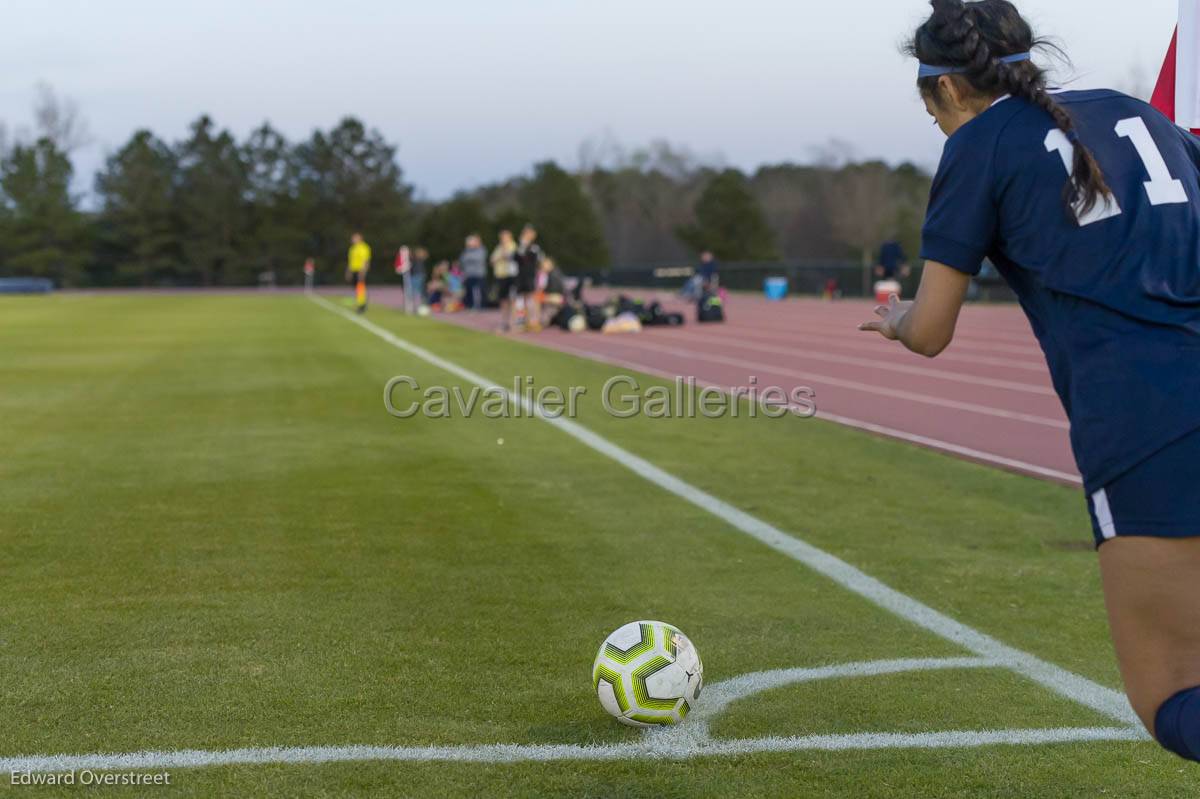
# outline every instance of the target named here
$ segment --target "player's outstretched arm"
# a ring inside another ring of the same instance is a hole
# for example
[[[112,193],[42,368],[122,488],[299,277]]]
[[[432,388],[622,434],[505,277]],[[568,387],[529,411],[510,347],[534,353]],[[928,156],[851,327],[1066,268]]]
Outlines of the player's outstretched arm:
[[[931,358],[940,354],[952,341],[960,311],[965,298],[970,279],[965,273],[936,262],[926,262],[916,301],[902,303],[896,295],[892,295],[888,305],[876,307],[875,312],[882,319],[859,325],[859,331],[877,332],[889,339],[899,341],[911,351]]]

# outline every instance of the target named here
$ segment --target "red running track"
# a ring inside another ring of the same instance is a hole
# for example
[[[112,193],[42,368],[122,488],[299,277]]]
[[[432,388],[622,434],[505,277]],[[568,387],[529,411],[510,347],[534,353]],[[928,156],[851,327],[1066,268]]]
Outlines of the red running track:
[[[758,296],[734,295],[727,301],[727,323],[701,326],[694,322],[694,313],[671,295],[643,292],[640,296],[659,299],[668,308],[685,312],[688,322],[683,328],[648,328],[639,334],[605,335],[594,333],[569,334],[556,329],[520,336],[527,342],[664,377],[695,377],[698,382],[724,388],[756,386],[808,387],[814,390],[819,417],[1006,469],[1074,485],[1081,484],[1069,446],[1067,420],[1052,387],[1042,354],[1020,309],[1015,306],[969,306],[964,309],[955,341],[937,360],[925,359],[875,335],[857,332],[856,325],[871,318],[873,303],[858,301],[825,302],[801,298],[772,303]],[[440,316],[444,320],[483,330],[494,330],[499,322],[496,313],[461,313]],[[383,304],[399,304],[383,297]]]

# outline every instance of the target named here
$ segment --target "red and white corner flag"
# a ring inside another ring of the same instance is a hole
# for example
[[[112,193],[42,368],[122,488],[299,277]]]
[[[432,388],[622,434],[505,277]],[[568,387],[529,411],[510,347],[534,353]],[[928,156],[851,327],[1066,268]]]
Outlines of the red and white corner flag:
[[[1190,129],[1194,133],[1200,134],[1200,0],[1179,0],[1179,22],[1151,100],[1152,105],[1161,111],[1182,127]]]

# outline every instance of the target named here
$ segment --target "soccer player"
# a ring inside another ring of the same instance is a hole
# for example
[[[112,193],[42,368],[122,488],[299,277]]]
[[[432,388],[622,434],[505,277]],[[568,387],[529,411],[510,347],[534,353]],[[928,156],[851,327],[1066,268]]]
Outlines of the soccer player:
[[[351,239],[351,245],[348,252],[348,263],[346,275],[346,280],[355,286],[355,301],[357,313],[362,314],[366,312],[367,304],[366,278],[370,267],[371,250],[359,232],[353,232]]]
[[[1200,756],[1200,142],[1145,103],[1111,90],[1051,92],[1029,52],[1041,42],[1008,0],[932,0],[933,14],[916,32],[909,49],[920,62],[918,86],[929,113],[948,137],[932,188],[920,253],[926,265],[916,301],[878,307],[879,320],[862,325],[931,358],[950,344],[970,278],[988,256],[1018,295],[1044,352],[1056,387],[1070,419],[1072,444],[1085,484],[1115,648],[1129,700],[1142,721],[1163,747],[1195,762]]]

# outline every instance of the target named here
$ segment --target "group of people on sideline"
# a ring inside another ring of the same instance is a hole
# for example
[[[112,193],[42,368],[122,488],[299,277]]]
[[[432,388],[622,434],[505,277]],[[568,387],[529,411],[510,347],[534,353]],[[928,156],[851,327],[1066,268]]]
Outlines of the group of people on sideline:
[[[531,225],[526,225],[516,240],[510,230],[500,231],[498,242],[489,259],[497,291],[497,296],[502,318],[500,329],[504,333],[516,328],[537,332],[555,316],[564,303],[565,281],[563,274],[537,243],[538,231]]]
[[[395,271],[403,277],[406,310],[411,312],[477,310],[497,304],[501,311],[501,330],[539,331],[563,307],[566,291],[564,275],[537,243],[538,233],[532,224],[526,224],[517,238],[508,230],[499,231],[497,246],[489,254],[479,233],[472,233],[466,237],[463,249],[455,261],[443,260],[428,268],[429,254],[425,247],[399,248],[394,263]],[[346,281],[355,287],[355,306],[358,313],[365,313],[367,306],[366,283],[371,264],[371,249],[359,232],[353,232],[347,256]],[[488,284],[489,266],[491,273],[491,292]],[[310,269],[311,258],[305,268]]]

